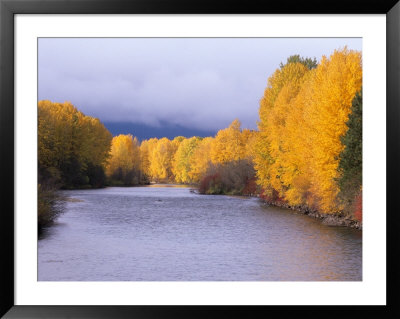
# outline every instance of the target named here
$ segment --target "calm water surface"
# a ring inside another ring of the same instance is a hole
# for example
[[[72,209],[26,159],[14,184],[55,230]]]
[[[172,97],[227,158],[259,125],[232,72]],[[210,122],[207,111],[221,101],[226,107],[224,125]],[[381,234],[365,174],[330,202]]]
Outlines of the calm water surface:
[[[324,281],[328,280],[345,281],[362,281],[362,232],[351,229],[326,226],[311,218],[288,210],[263,206],[258,199],[226,196],[198,195],[190,192],[188,187],[155,187],[109,188],[97,190],[85,190],[63,191],[63,195],[71,198],[66,204],[66,211],[53,226],[46,230],[38,243],[38,279],[44,281]]]

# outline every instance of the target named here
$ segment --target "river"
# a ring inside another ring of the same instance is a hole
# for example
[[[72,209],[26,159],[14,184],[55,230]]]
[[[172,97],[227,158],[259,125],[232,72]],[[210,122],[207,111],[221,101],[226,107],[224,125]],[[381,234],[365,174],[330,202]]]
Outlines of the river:
[[[46,229],[38,242],[38,280],[43,281],[358,281],[362,280],[362,231],[340,227],[329,227],[310,217],[285,209],[264,206],[258,199],[228,196],[199,195],[191,192],[189,188],[164,185],[153,185],[148,187],[110,188],[94,190],[82,190],[62,191],[63,195],[69,198],[65,206],[65,211],[53,226]]]

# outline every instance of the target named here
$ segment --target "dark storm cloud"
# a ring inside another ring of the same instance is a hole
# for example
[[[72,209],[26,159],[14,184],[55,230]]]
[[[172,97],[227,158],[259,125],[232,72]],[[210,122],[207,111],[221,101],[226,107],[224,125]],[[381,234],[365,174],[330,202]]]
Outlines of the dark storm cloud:
[[[106,122],[129,122],[156,125],[166,122],[190,128],[209,130],[215,130],[225,127],[235,118],[239,118],[244,127],[255,128],[258,115],[259,102],[267,83],[268,78],[281,62],[291,55],[298,54],[319,59],[346,45],[351,49],[361,50],[361,39],[234,39],[205,39],[169,38],[141,39],[137,38],[125,39],[66,39],[44,38],[39,40],[39,99],[47,99],[59,102],[70,101],[87,115],[95,116]]]

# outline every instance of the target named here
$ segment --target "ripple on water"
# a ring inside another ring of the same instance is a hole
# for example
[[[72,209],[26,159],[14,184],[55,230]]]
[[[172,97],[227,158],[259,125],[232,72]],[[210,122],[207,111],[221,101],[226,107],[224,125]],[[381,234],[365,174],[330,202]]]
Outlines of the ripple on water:
[[[66,211],[53,227],[46,229],[38,243],[38,279],[48,281],[218,281],[254,281],[321,281],[332,280],[341,281],[362,279],[362,232],[352,229],[328,227],[311,218],[288,210],[263,206],[256,198],[203,195],[195,194],[185,187],[160,187],[153,185],[150,187],[110,188],[95,190],[83,190],[63,191],[63,195],[75,199],[66,203]]]

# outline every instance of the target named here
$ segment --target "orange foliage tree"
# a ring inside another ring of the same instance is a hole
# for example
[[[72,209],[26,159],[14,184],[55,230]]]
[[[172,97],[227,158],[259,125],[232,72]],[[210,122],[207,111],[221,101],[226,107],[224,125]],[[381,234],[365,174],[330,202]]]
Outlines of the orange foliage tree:
[[[83,113],[79,111],[70,102],[60,103],[54,103],[48,100],[38,101],[38,151],[39,173],[40,177],[56,179],[63,187],[74,187],[84,185],[90,185],[94,187],[102,186],[104,183],[104,167],[106,163],[112,137],[110,133],[98,119],[84,115]]]
[[[121,134],[113,138],[110,153],[110,159],[109,159],[106,172],[114,184],[117,183],[121,183],[125,185],[135,185],[141,183],[141,178],[142,176],[140,166],[140,151],[139,144],[136,137],[135,138],[131,135],[125,135]]]
[[[341,207],[337,200],[338,186],[336,181],[338,177],[338,164],[339,156],[343,148],[340,137],[345,134],[347,129],[346,122],[351,111],[351,102],[355,95],[361,89],[362,73],[361,53],[345,49],[337,50],[328,58],[324,56],[317,68],[310,70],[300,63],[290,63],[277,70],[270,78],[263,98],[260,103],[260,111],[259,132],[256,150],[255,162],[257,171],[258,181],[265,191],[272,193],[275,191],[291,205],[306,205],[325,213],[339,211]]]

